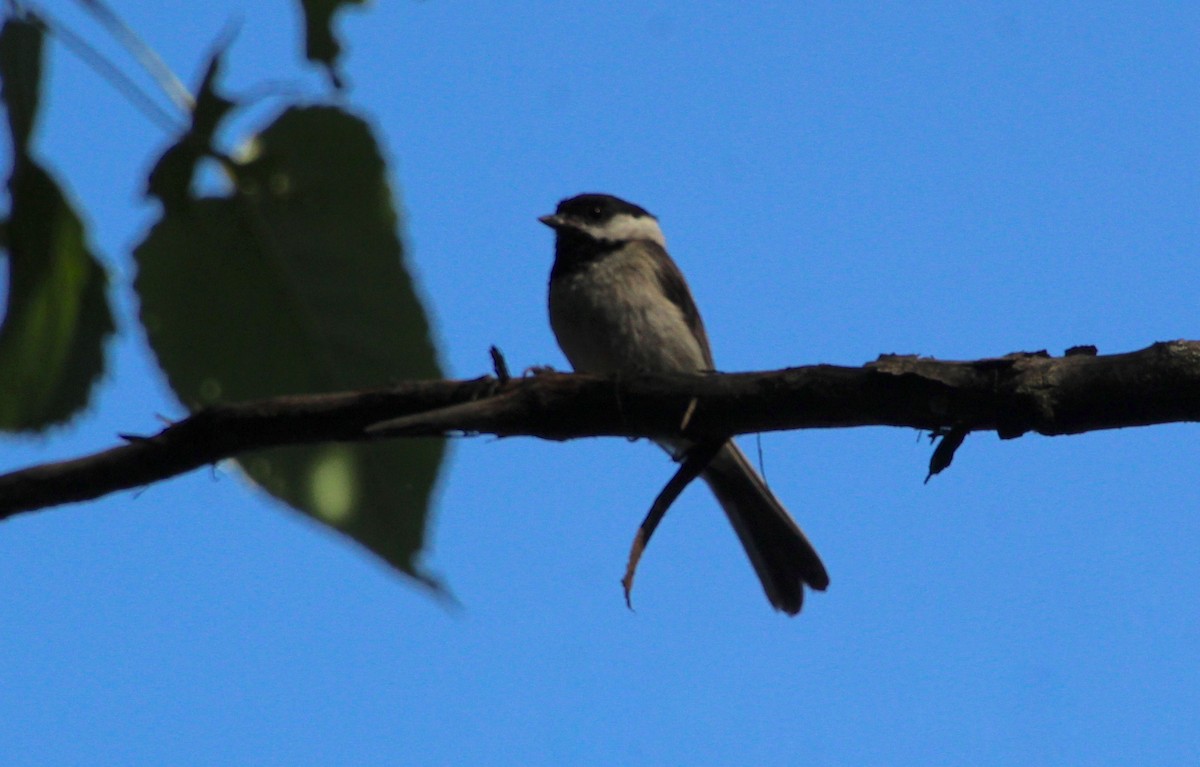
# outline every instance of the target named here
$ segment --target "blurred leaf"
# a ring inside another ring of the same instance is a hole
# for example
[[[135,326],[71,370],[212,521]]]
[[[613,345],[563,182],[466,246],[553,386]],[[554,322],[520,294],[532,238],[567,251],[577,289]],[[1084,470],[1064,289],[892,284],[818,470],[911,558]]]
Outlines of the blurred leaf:
[[[9,18],[0,31],[0,76],[4,103],[13,140],[9,187],[11,207],[4,229],[3,248],[7,254],[9,296],[0,333],[0,429],[12,431],[36,431],[64,421],[86,405],[91,388],[104,370],[104,341],[115,330],[106,295],[107,275],[86,245],[83,224],[56,183],[27,153],[38,110],[41,71],[42,29],[36,21]]]
[[[220,73],[225,48],[221,45],[211,56],[196,99],[189,129],[180,140],[170,147],[157,162],[149,175],[146,194],[158,198],[168,210],[185,205],[190,201],[190,191],[197,164],[202,158],[213,154],[212,144],[216,130],[235,103],[216,92],[216,80]]]
[[[8,18],[0,31],[0,78],[3,82],[2,96],[6,107],[15,153],[26,154],[39,106],[41,77],[41,54],[43,39],[43,28],[36,20],[28,19]]]
[[[0,430],[39,430],[65,420],[86,405],[90,390],[104,369],[104,341],[115,330],[106,295],[107,275],[86,246],[83,226],[53,179],[30,159],[18,161],[9,184],[12,206],[6,232],[9,261],[9,302],[0,333]]]
[[[332,30],[333,17],[343,5],[363,4],[365,0],[302,0],[301,5],[305,15],[306,43],[306,55],[308,60],[320,63],[325,67],[333,84],[340,89],[343,84],[337,68],[341,47]]]
[[[228,197],[196,199],[186,206],[168,210],[136,251],[142,319],[160,363],[177,395],[192,408],[211,402],[378,386],[401,379],[442,377],[427,321],[405,266],[384,163],[366,123],[332,107],[288,109],[254,140],[248,161],[233,167],[238,191]],[[248,474],[275,496],[350,535],[405,572],[421,578],[414,561],[423,540],[426,511],[445,445],[440,439],[361,445],[337,444],[266,451],[241,460]]]

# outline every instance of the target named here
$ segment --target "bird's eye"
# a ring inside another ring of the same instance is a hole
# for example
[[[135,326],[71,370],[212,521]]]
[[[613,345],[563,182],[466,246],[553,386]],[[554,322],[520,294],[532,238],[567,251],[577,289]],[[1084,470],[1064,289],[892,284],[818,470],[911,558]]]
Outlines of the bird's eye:
[[[589,208],[587,212],[587,217],[592,220],[597,221],[602,217],[603,209],[599,206],[594,206]]]

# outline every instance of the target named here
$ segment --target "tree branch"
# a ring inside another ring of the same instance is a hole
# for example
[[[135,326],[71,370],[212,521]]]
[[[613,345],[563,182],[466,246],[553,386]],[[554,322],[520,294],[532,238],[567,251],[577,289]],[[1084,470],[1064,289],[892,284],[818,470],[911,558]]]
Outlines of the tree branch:
[[[288,397],[208,407],[152,436],[126,438],[128,444],[77,459],[31,467],[0,476],[0,520],[28,510],[93,498],[171,477],[220,460],[267,447],[330,441],[358,441],[382,437],[485,433],[561,440],[592,436],[659,437],[683,435],[696,442],[761,431],[882,425],[922,429],[942,434],[993,431],[1006,440],[1030,432],[1053,435],[1172,422],[1200,421],[1200,342],[1175,341],[1124,354],[1097,356],[1094,349],[1079,347],[1058,358],[1039,351],[968,362],[949,362],[911,356],[886,355],[860,368],[820,365],[757,373],[625,377],[617,379],[550,373],[500,382],[496,379],[412,382],[382,390]],[[938,462],[948,466],[950,455],[942,454]]]

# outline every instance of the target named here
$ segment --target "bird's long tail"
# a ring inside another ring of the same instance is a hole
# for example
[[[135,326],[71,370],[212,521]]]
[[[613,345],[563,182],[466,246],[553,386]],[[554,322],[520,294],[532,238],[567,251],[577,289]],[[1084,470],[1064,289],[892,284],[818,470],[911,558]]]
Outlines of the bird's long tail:
[[[775,608],[794,615],[802,608],[805,585],[822,592],[829,585],[829,577],[817,553],[802,531],[754,470],[745,455],[730,441],[719,452],[702,475],[723,508],[743,545],[769,600]]]

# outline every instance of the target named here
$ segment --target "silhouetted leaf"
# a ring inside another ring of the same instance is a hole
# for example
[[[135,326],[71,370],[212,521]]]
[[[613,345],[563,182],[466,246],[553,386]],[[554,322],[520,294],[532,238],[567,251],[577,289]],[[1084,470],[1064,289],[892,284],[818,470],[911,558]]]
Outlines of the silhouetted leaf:
[[[301,5],[305,15],[306,47],[306,55],[309,60],[320,63],[325,67],[332,82],[338,89],[343,85],[337,66],[337,60],[341,52],[341,46],[334,35],[332,29],[333,17],[343,5],[363,4],[364,0],[302,0]]]
[[[65,420],[86,405],[89,392],[104,370],[104,341],[115,329],[106,296],[107,275],[86,246],[83,226],[53,179],[30,159],[18,162],[9,183],[12,207],[7,227],[10,299],[0,332],[0,430],[39,430]]]
[[[56,183],[29,155],[29,141],[37,118],[41,71],[42,30],[38,21],[9,18],[0,32],[0,76],[3,96],[12,138],[9,218],[4,225],[3,249],[7,254],[9,296],[0,332],[0,430],[35,431],[64,421],[86,405],[92,385],[104,371],[104,341],[114,330],[106,293],[107,275],[86,245],[83,224]]]
[[[366,123],[335,108],[314,107],[287,110],[251,142],[248,160],[232,169],[238,190],[229,197],[198,199],[181,208],[167,211],[136,251],[142,318],[153,348],[175,392],[192,408],[211,402],[378,386],[402,379],[442,377],[427,321],[404,264],[386,168]],[[271,493],[354,538],[403,571],[421,578],[414,561],[423,540],[426,510],[445,446],[441,439],[362,445],[341,444],[271,450],[241,460],[248,474]]]
[[[190,191],[197,164],[202,158],[212,155],[214,136],[221,122],[235,103],[216,92],[216,80],[220,73],[225,49],[220,46],[211,56],[198,92],[189,130],[160,157],[148,177],[147,194],[157,198],[169,209],[187,204],[190,200]]]
[[[41,63],[41,53],[44,35],[41,24],[34,19],[8,18],[0,31],[0,79],[3,83],[2,95],[5,105],[16,154],[26,154],[39,106],[42,68]]]

